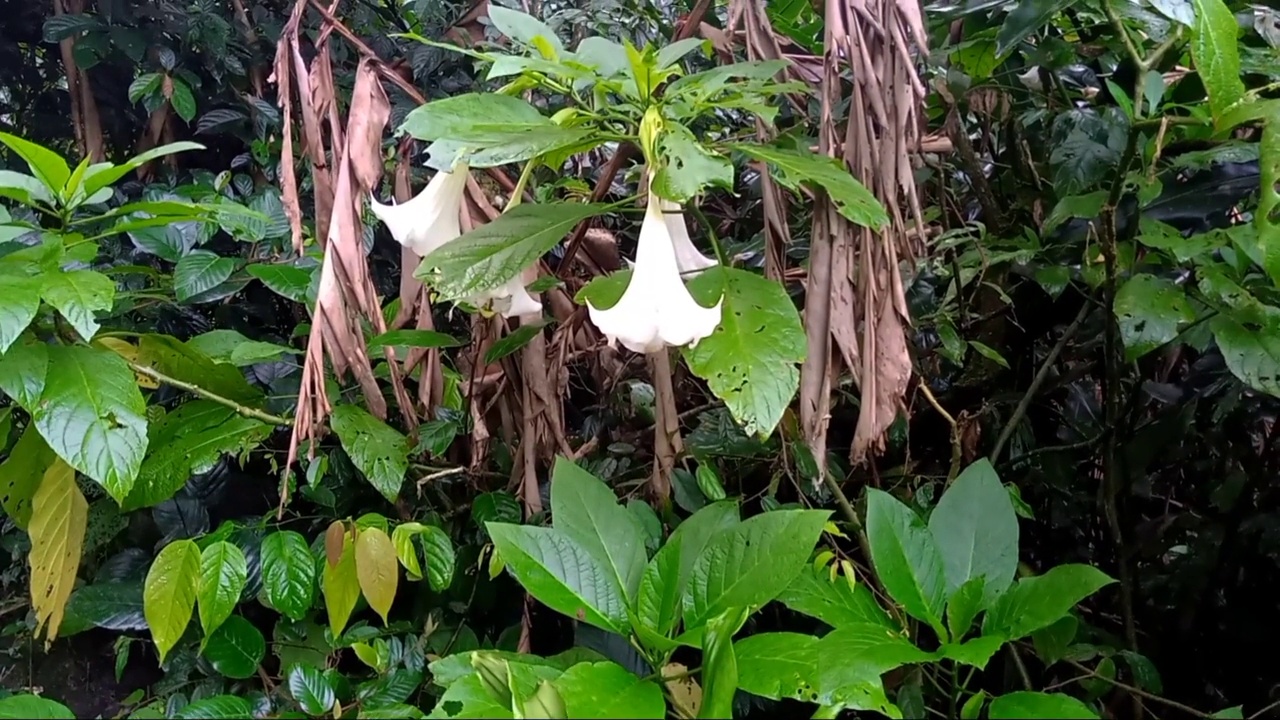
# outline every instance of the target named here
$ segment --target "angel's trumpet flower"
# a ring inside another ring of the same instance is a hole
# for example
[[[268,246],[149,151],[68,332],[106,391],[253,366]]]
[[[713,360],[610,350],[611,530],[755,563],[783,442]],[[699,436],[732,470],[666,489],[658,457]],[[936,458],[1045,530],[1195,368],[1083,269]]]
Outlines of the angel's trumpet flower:
[[[385,205],[371,198],[371,210],[388,228],[395,240],[422,258],[445,244],[461,236],[460,216],[463,210],[468,167],[465,163],[459,163],[451,172],[439,171],[417,196],[403,204]],[[541,303],[527,292],[519,275],[503,285],[467,299],[469,304],[479,307],[488,306],[505,317],[541,313]]]
[[[721,319],[721,299],[711,309],[700,306],[688,291],[681,277],[682,263],[678,246],[681,232],[687,245],[684,262],[695,264],[709,261],[697,252],[689,239],[680,214],[665,215],[662,201],[650,189],[646,211],[639,237],[636,257],[629,285],[615,306],[604,311],[587,302],[590,319],[611,343],[615,341],[638,353],[653,353],[667,346],[695,345],[714,331]]]
[[[695,274],[715,265],[717,261],[702,254],[693,243],[689,234],[682,210],[679,204],[669,200],[661,199],[661,207],[674,250],[678,269],[683,274]]]

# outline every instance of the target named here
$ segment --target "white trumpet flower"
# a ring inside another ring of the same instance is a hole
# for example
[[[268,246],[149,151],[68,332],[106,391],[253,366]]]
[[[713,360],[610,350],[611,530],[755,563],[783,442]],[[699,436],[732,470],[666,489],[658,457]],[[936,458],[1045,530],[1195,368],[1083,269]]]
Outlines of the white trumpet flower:
[[[469,170],[465,163],[459,163],[451,172],[439,171],[417,196],[403,204],[385,205],[371,197],[371,210],[387,227],[396,241],[411,250],[421,258],[462,235],[460,222]],[[490,307],[504,317],[541,313],[541,303],[527,292],[519,275],[503,285],[467,299],[468,303],[477,307]]]
[[[716,260],[703,255],[692,242],[681,207],[678,203],[660,198],[661,207],[675,253],[676,257],[677,267],[682,274],[696,274],[701,271],[718,264]]]
[[[683,232],[686,249],[684,262],[708,261],[693,248],[681,215],[663,213],[663,201],[650,191],[640,235],[632,277],[622,297],[614,307],[602,311],[587,302],[590,319],[611,343],[616,342],[638,353],[653,353],[667,346],[695,345],[714,331],[721,321],[721,298],[714,307],[704,308],[695,301],[682,280],[679,235]],[[680,224],[677,228],[668,218]]]

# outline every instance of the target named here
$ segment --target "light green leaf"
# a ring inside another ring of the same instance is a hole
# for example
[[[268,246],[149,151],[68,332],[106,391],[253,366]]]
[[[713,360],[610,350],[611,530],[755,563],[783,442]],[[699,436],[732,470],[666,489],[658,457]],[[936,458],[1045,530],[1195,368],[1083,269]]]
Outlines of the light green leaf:
[[[176,716],[178,720],[240,720],[253,716],[253,709],[248,700],[238,696],[228,695],[217,695],[196,700],[186,705]]]
[[[990,608],[984,618],[982,631],[984,635],[1000,634],[1009,640],[1017,640],[1057,621],[1065,616],[1077,603],[1115,581],[1097,569],[1083,564],[1068,564],[1054,567],[1041,576],[1022,578]]]
[[[341,405],[333,409],[331,425],[352,461],[370,483],[389,501],[395,502],[399,495],[408,466],[409,447],[407,438],[360,407],[353,405]]]
[[[934,538],[921,518],[911,509],[883,491],[869,488],[867,504],[867,531],[874,567],[890,596],[902,605],[908,614],[940,630],[947,583],[941,554]]]
[[[207,250],[193,250],[178,261],[174,270],[174,291],[178,301],[186,301],[218,286],[229,279],[235,270],[236,261],[230,258],[221,257]]]
[[[499,704],[485,685],[478,673],[472,673],[451,684],[436,704],[433,710],[427,717],[433,720],[509,720],[514,717],[510,707]]]
[[[1055,622],[1032,633],[1032,638],[1036,653],[1047,668],[1064,657],[1075,638],[1079,627],[1079,622],[1075,616],[1067,614]]]
[[[983,577],[984,608],[1009,587],[1016,573],[1018,560],[1019,527],[1010,497],[991,464],[983,459],[968,466],[944,493],[930,517],[928,526],[941,553],[946,581],[946,595],[953,593],[972,577]]]
[[[461,342],[449,335],[435,331],[425,330],[393,330],[381,334],[371,339],[367,346],[370,351],[379,350],[385,347],[404,348],[443,348],[460,346]]]
[[[388,615],[395,598],[399,578],[396,549],[390,539],[382,529],[375,527],[368,527],[360,531],[355,544],[355,555],[357,579],[363,594],[370,606],[382,618],[384,625],[388,623]]]
[[[556,56],[564,54],[564,48],[556,34],[545,23],[526,13],[495,5],[487,9],[488,15],[496,29],[510,39],[524,46],[535,47],[535,38],[543,38],[555,52]]]
[[[614,662],[584,663],[572,666],[552,682],[564,700],[568,717],[577,719],[662,720],[666,715],[666,706],[661,687],[654,682],[642,679]]]
[[[991,702],[988,711],[989,720],[1029,720],[1034,719],[1057,720],[1096,720],[1099,716],[1081,701],[1064,694],[1021,691],[994,698]]]
[[[623,634],[628,626],[624,597],[602,562],[559,530],[491,522],[486,527],[507,569],[531,595],[553,610],[613,633]]]
[[[396,553],[410,580],[417,581],[423,579],[423,572],[414,538],[420,538],[426,554],[426,574],[431,588],[440,593],[451,585],[456,559],[452,541],[448,534],[439,527],[413,522],[397,525],[392,534],[392,542],[395,547]]]
[[[682,203],[694,197],[706,187],[714,185],[732,190],[734,182],[734,167],[728,159],[710,151],[700,144],[688,128],[678,123],[668,123],[659,139],[658,150],[663,163],[654,177],[653,189],[659,196]]]
[[[760,607],[781,594],[805,566],[830,514],[827,510],[781,510],[758,515],[713,538],[695,562],[683,596],[685,631],[699,629],[711,618],[733,607]]]
[[[460,144],[472,152],[482,151],[484,155],[473,155],[469,160],[472,167],[486,167],[524,161],[549,152],[581,143],[590,136],[590,131],[582,128],[561,127],[520,98],[492,93],[469,93],[437,100],[420,106],[408,114],[402,126],[403,130],[416,139]]]
[[[232,679],[245,679],[254,675],[265,656],[266,648],[265,640],[258,628],[241,616],[230,616],[206,639],[202,654],[219,674]]]
[[[726,610],[707,621],[702,643],[703,663],[701,674],[703,696],[697,718],[731,718],[733,714],[733,701],[739,685],[739,674],[732,638],[746,621],[751,609],[746,607],[735,607]]]
[[[1175,339],[1181,326],[1195,320],[1195,314],[1188,301],[1183,290],[1168,280],[1144,273],[1134,275],[1120,287],[1116,294],[1114,307],[1125,348],[1126,359],[1131,362]]]
[[[321,582],[330,629],[335,637],[340,637],[360,597],[361,593],[355,560],[354,546],[349,533],[344,532],[343,547],[338,564],[331,564],[326,560],[323,566]]]
[[[294,531],[279,531],[267,535],[261,543],[261,560],[263,587],[266,599],[274,609],[295,620],[302,620],[312,605],[315,581],[316,564],[305,539]]]
[[[172,82],[172,92],[169,100],[176,114],[185,122],[191,122],[196,113],[196,101],[189,86],[175,78]]]
[[[992,656],[1005,644],[1004,638],[997,636],[981,636],[960,644],[952,643],[945,644],[938,650],[942,657],[952,659],[959,663],[972,666],[980,670],[984,669]]]
[[[206,547],[201,556],[201,564],[197,595],[199,616],[202,628],[206,636],[210,636],[231,614],[239,600],[247,582],[247,562],[243,552],[237,545],[224,541],[217,541]]]
[[[119,165],[103,163],[92,166],[85,175],[82,191],[85,197],[91,197],[100,190],[111,185],[139,167],[162,157],[181,152],[206,149],[202,144],[188,141],[181,141],[154,148],[138,155]]]
[[[471,231],[437,249],[424,258],[414,275],[430,283],[443,299],[454,301],[468,298],[502,285],[549,251],[581,221],[605,212],[609,206],[564,202],[540,204],[523,203],[494,220]],[[448,101],[437,101],[421,107],[425,108]]]
[[[41,292],[43,299],[60,312],[85,341],[91,340],[100,327],[93,316],[97,312],[106,312],[112,308],[116,287],[114,281],[105,275],[89,270],[75,270],[46,274]]]
[[[818,619],[836,629],[851,625],[876,624],[889,628],[895,627],[888,615],[879,605],[865,583],[860,582],[852,586],[846,577],[839,577],[832,580],[828,573],[817,569],[811,563],[807,565],[777,599],[792,610]]]
[[[74,720],[75,716],[70,709],[58,702],[31,694],[18,694],[0,698],[0,719],[25,720]]]
[[[733,416],[748,434],[771,435],[790,403],[799,385],[799,371],[796,364],[805,361],[807,347],[803,327],[794,304],[780,284],[746,270],[716,266],[701,273],[689,283],[689,290],[696,300],[706,308],[723,296],[722,321],[713,333],[693,347],[684,348],[683,353],[691,371],[705,380],[715,396],[723,400]]]
[[[976,574],[950,593],[946,606],[947,627],[951,632],[951,639],[956,642],[965,635],[980,611],[991,603],[983,598],[986,594],[986,579],[982,576]]]
[[[816,654],[819,659],[830,659],[819,663],[819,685],[824,703],[841,700],[841,689],[856,689],[879,680],[882,674],[903,665],[928,662],[936,659],[936,654],[921,650],[901,635],[878,625],[853,625],[830,632],[818,642]]]
[[[773,176],[779,183],[795,192],[801,193],[803,184],[818,185],[827,192],[840,214],[853,223],[874,229],[882,228],[888,224],[889,218],[884,208],[871,192],[853,177],[851,173],[835,159],[806,151],[748,144],[735,144],[730,147],[749,157],[769,164]]]
[[[816,636],[791,632],[763,632],[741,639],[735,643],[735,653],[738,664],[738,684],[741,689],[752,694],[776,700],[789,699],[811,702],[815,700],[818,659],[816,654],[819,640]]]
[[[1280,397],[1280,322],[1270,321],[1262,323],[1255,329],[1248,328],[1230,315],[1217,315],[1210,321],[1212,330],[1226,365],[1237,378],[1246,385],[1261,392]]]
[[[1244,97],[1245,89],[1241,72],[1238,39],[1239,28],[1234,14],[1222,0],[1192,0],[1195,8],[1195,22],[1192,28],[1191,53],[1195,67],[1208,94],[1210,109],[1215,120],[1220,120],[1229,109]]]
[[[193,541],[185,539],[169,543],[156,558],[148,571],[144,586],[144,614],[162,663],[170,650],[175,646],[184,633],[195,607],[197,596],[197,587],[201,570],[201,552]]]
[[[524,324],[495,341],[485,352],[483,361],[487,364],[494,364],[516,352],[527,345],[536,337],[540,335],[548,322],[536,321]]]
[[[148,444],[144,402],[134,381],[133,373],[123,359],[114,352],[82,346],[49,346],[48,351],[48,370],[39,404],[31,411],[36,426],[50,447],[75,468],[102,485],[117,502],[123,502],[135,482]]]
[[[0,132],[0,142],[8,146],[12,151],[26,162],[35,177],[54,195],[61,194],[71,175],[71,169],[63,158],[55,152],[38,144],[5,132]]]
[[[49,365],[48,345],[29,337],[14,344],[0,357],[0,390],[29,412],[35,409],[44,389]]]
[[[635,598],[646,563],[643,530],[635,516],[618,503],[616,496],[608,486],[567,459],[557,456],[551,482],[551,497],[552,515],[555,528],[594,556],[609,572],[609,578],[616,583],[623,597],[627,599]]]
[[[194,346],[167,335],[150,334],[142,336],[138,345],[139,363],[150,366],[169,377],[192,384],[226,398],[250,405],[255,405],[263,401],[263,393],[248,383],[242,372],[233,366],[217,363]]]
[[[5,353],[31,323],[39,309],[44,278],[39,276],[9,275],[0,276],[0,354]]]
[[[681,599],[696,563],[713,537],[739,524],[739,509],[734,501],[721,501],[705,506],[681,523],[646,566],[642,578],[637,600],[637,610],[641,625],[665,637],[675,628],[681,617]]]

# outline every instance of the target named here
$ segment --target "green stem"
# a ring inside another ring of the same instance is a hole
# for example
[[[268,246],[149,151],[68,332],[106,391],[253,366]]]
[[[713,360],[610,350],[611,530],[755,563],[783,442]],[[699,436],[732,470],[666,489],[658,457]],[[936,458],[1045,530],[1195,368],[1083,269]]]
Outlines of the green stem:
[[[154,369],[134,362],[129,362],[130,368],[136,373],[225,406],[234,410],[242,416],[255,419],[273,425],[285,427],[292,425],[292,420],[253,408],[242,405],[232,400],[190,383],[173,378]]]
[[[523,196],[532,174],[539,162],[536,158],[528,161],[523,168],[510,198],[504,209],[504,213],[509,211],[518,205],[523,201]]]
[[[728,266],[725,256],[713,227],[709,220],[698,207],[690,203],[685,209],[692,213],[706,229],[718,263],[722,266]]]

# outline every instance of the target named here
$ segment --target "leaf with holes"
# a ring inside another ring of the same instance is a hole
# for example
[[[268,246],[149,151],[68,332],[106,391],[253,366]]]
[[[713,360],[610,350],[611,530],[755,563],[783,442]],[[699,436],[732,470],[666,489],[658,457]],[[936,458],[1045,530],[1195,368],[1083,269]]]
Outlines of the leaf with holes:
[[[357,579],[362,592],[369,604],[379,615],[386,625],[391,606],[394,601],[398,584],[398,569],[396,548],[383,530],[375,527],[368,527],[360,532],[355,545],[355,558]]]
[[[32,607],[36,620],[36,635],[44,628],[48,643],[57,637],[76,576],[87,526],[88,504],[76,483],[74,470],[65,462],[57,460],[45,471],[33,498],[28,534],[31,542],[29,557]]]
[[[100,327],[95,318],[95,313],[108,311],[113,307],[116,285],[112,279],[100,273],[88,270],[76,270],[46,274],[41,296],[63,316],[81,336],[86,341],[92,339]]]
[[[174,290],[178,301],[186,301],[218,286],[229,279],[235,270],[236,260],[221,257],[214,253],[206,250],[193,250],[178,261],[174,270]]]
[[[201,552],[193,541],[185,539],[172,542],[159,553],[148,571],[144,586],[144,613],[162,663],[169,652],[177,643],[185,632],[196,604],[198,583],[201,571]]]
[[[144,404],[127,363],[114,352],[82,346],[49,346],[48,351],[48,370],[40,400],[32,415],[36,426],[51,448],[75,468],[101,484],[117,502],[123,502],[136,480],[148,443]]]
[[[294,620],[302,620],[312,605],[315,580],[316,564],[306,540],[298,533],[291,531],[281,531],[269,534],[263,540],[261,546],[261,559],[263,587],[267,600],[273,608]]]
[[[390,502],[396,502],[408,467],[409,444],[405,436],[363,409],[354,405],[340,405],[333,410],[331,424],[348,456],[369,482]]]
[[[1175,339],[1181,327],[1195,320],[1195,314],[1182,289],[1166,279],[1143,273],[1134,275],[1120,287],[1116,294],[1114,308],[1125,349],[1126,359],[1131,362]]]
[[[28,425],[11,449],[7,458],[0,466],[0,505],[20,529],[27,530],[32,513],[32,501],[40,486],[45,473],[54,462],[62,462],[44,440],[34,426]]]
[[[714,332],[695,346],[682,349],[692,373],[705,380],[713,393],[722,400],[747,433],[766,437],[772,433],[792,399],[799,385],[798,363],[805,361],[807,345],[798,311],[783,287],[777,283],[745,270],[716,266],[705,271],[689,282],[689,291],[704,308],[723,296],[722,321]]]
[[[202,628],[206,636],[211,636],[231,614],[239,600],[247,581],[247,562],[242,550],[237,546],[225,541],[218,541],[207,546],[202,553],[200,575],[197,593],[199,616]]]
[[[664,162],[654,178],[653,189],[662,197],[679,202],[687,201],[709,186],[717,186],[732,190],[734,181],[734,171],[732,163],[726,158],[712,152],[703,147],[688,128],[678,123],[672,123],[667,126],[658,143],[659,154]]]
[[[1244,317],[1238,318],[1227,315],[1219,315],[1211,320],[1211,327],[1224,360],[1230,371],[1246,385],[1261,392],[1280,397],[1280,322],[1265,320],[1259,323]]]

